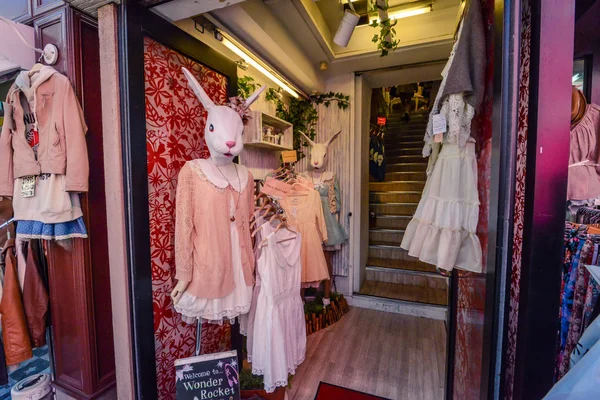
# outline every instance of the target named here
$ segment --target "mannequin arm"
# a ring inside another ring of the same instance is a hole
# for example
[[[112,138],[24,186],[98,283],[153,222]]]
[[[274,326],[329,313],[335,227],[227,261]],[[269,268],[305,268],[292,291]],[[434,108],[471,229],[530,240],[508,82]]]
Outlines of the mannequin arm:
[[[180,300],[182,295],[185,291],[190,282],[191,281],[187,281],[179,280],[174,289],[172,290],[171,295],[173,302],[174,305],[178,304],[179,300]]]

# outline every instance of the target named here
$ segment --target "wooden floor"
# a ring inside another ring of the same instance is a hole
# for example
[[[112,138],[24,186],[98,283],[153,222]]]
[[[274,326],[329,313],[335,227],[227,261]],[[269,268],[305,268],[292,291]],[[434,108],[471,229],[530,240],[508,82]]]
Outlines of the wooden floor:
[[[422,303],[446,306],[448,303],[447,288],[443,287],[421,286],[408,285],[366,280],[359,292],[361,294],[392,299]]]
[[[337,323],[330,327],[308,336],[306,360],[298,369],[291,382],[291,388],[287,390],[289,400],[313,400],[320,381],[326,382],[395,400],[443,400],[444,396],[446,353],[446,332],[444,321],[421,318],[358,308],[354,308]]]

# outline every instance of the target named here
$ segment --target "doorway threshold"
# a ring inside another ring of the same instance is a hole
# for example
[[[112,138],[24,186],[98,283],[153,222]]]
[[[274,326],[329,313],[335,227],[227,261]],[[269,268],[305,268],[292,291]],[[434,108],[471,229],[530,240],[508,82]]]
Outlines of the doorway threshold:
[[[366,295],[358,293],[354,293],[352,297],[352,301],[351,305],[354,307],[363,308],[413,316],[441,320],[447,320],[447,307],[443,306],[398,300]]]

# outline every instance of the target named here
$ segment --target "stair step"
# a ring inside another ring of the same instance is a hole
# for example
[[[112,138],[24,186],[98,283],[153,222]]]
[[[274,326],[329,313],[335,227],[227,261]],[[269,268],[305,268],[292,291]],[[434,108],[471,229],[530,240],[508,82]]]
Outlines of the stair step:
[[[385,149],[385,156],[390,157],[408,155],[418,156],[422,157],[422,147],[415,147],[409,148],[401,146],[396,146],[392,147],[386,146]]]
[[[385,245],[369,244],[369,258],[372,259],[401,260],[406,261],[418,261],[417,259],[408,255],[408,251],[400,247],[400,243],[393,245]]]
[[[366,280],[380,282],[390,283],[439,289],[446,289],[448,285],[448,278],[437,273],[419,272],[381,267],[372,267],[370,266],[366,268]]]
[[[370,204],[369,209],[377,215],[397,215],[412,216],[416,211],[418,203],[387,203],[377,204],[373,203],[375,204]]]
[[[386,181],[382,182],[369,182],[369,190],[374,192],[395,191],[422,191],[425,185],[425,181]]]
[[[388,142],[392,141],[396,143],[401,143],[419,141],[423,142],[424,135],[421,133],[417,134],[409,134],[387,135],[384,140],[385,140],[385,143],[390,143]]]
[[[387,163],[386,168],[386,173],[403,172],[425,172],[427,168],[427,164],[422,162],[416,163],[405,162],[403,163]]]
[[[402,191],[398,192],[370,192],[370,203],[419,203],[421,196],[421,191]]]
[[[436,273],[436,266],[422,262],[416,259],[413,259],[409,261],[405,260],[384,259],[376,258],[369,258],[367,262],[367,266],[376,267],[381,267],[399,269],[410,271],[416,271],[423,272]]]
[[[410,171],[408,172],[387,172],[385,176],[385,181],[411,180],[412,181],[426,181],[427,177],[425,171]]]
[[[390,139],[386,140],[385,145],[386,151],[400,149],[404,149],[415,148],[422,149],[424,144],[425,143],[421,140],[414,141],[408,142],[397,142],[397,141],[393,139]]]
[[[405,229],[412,218],[412,216],[388,215],[377,215],[375,223],[375,228],[394,229]]]
[[[427,164],[429,159],[424,157],[420,154],[416,155],[410,155],[394,156],[390,156],[386,157],[386,162],[390,164],[401,163],[422,163]]]
[[[448,306],[448,289],[439,289],[428,287],[414,286],[366,280],[359,292],[361,294],[399,300],[430,304]]]

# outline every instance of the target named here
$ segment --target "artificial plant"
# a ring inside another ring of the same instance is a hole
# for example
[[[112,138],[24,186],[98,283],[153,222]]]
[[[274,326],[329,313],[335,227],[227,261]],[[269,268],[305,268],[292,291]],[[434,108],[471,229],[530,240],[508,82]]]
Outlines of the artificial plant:
[[[331,106],[331,102],[336,102],[339,108],[344,110],[349,107],[349,96],[339,93],[330,92],[328,93],[311,95],[308,99],[304,98],[290,98],[290,102],[287,106],[280,98],[280,89],[268,88],[265,99],[272,102],[276,105],[276,116],[292,124],[293,124],[293,148],[297,151],[298,159],[299,160],[305,157],[302,147],[308,145],[300,133],[300,130],[313,140],[316,135],[316,124],[319,117],[316,105],[322,104],[327,107]]]
[[[260,87],[251,76],[245,76],[240,78],[237,80],[238,85],[237,94],[244,99],[246,99]]]
[[[389,8],[389,0],[372,0],[372,5],[371,12],[375,12],[378,13],[379,17],[371,22],[370,26],[374,28],[380,28],[380,31],[373,36],[372,41],[373,43],[377,43],[377,49],[381,51],[381,57],[388,56],[389,51],[393,51],[398,47],[399,41],[395,38],[396,32],[395,27],[398,21],[389,18],[387,12]],[[385,15],[385,19],[379,19],[384,15]]]

